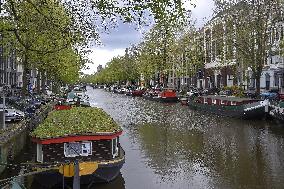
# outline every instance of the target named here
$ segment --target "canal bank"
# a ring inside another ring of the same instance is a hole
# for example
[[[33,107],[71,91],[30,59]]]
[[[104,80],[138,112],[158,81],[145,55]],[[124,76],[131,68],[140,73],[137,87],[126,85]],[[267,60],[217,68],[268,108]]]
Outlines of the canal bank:
[[[27,144],[27,141],[29,141],[29,132],[40,123],[44,120],[46,116],[52,109],[52,105],[47,104],[43,106],[37,111],[35,115],[20,122],[15,123],[7,124],[7,128],[5,130],[1,130],[0,137],[0,155],[1,153],[0,162],[0,174],[2,174],[1,178],[5,177],[5,171],[7,171],[6,168],[11,169],[16,169],[16,166],[12,164],[16,157],[18,157],[23,150]]]

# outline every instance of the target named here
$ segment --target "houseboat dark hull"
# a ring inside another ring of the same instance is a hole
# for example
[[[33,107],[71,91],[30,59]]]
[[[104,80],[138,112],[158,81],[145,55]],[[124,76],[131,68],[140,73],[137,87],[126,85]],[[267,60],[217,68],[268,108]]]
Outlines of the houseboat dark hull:
[[[180,100],[176,97],[166,97],[150,96],[143,96],[145,99],[158,102],[165,103],[176,103]]]
[[[222,105],[218,105],[210,104],[212,105],[207,104],[199,103],[192,100],[192,101],[187,102],[190,108],[195,110],[207,112],[222,116],[238,118],[245,119],[262,119],[266,114],[265,110],[265,106],[260,103],[261,102],[257,102],[250,104],[244,105],[230,106]]]
[[[284,108],[276,105],[272,105],[270,106],[271,110],[269,113],[270,116],[274,119],[282,123],[284,123]]]
[[[81,175],[80,178],[80,184],[83,185],[90,185],[96,183],[106,183],[110,182],[116,178],[120,173],[120,169],[121,169],[125,161],[125,155],[124,151],[120,146],[119,156],[116,158],[112,160],[95,162],[96,164],[97,162],[97,169],[91,174],[85,175]],[[39,187],[44,188],[57,188],[58,186],[62,186],[63,182],[64,182],[64,184],[72,187],[73,179],[73,177],[64,177],[64,181],[63,180],[63,175],[57,170],[53,170],[49,171],[41,172],[34,177],[34,182],[33,184]],[[90,162],[92,165],[89,166],[93,165],[94,162]],[[84,163],[88,163],[89,162],[84,162]]]
[[[270,114],[271,117],[276,120],[282,123],[284,123],[284,114],[276,113],[272,113],[274,114]]]
[[[145,91],[141,91],[143,90],[139,91],[133,91],[131,94],[131,96],[136,97],[142,97]]]

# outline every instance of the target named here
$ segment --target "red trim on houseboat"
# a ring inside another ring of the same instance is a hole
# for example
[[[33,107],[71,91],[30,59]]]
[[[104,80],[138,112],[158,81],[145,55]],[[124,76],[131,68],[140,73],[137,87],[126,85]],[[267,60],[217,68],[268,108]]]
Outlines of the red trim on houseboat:
[[[54,108],[56,110],[68,110],[72,108],[71,106],[67,105],[55,105]]]
[[[90,135],[72,136],[56,138],[46,139],[41,140],[37,138],[32,138],[32,141],[36,143],[43,144],[47,144],[62,143],[69,142],[82,141],[86,141],[103,140],[109,140],[113,139],[122,134],[122,131],[111,135]]]

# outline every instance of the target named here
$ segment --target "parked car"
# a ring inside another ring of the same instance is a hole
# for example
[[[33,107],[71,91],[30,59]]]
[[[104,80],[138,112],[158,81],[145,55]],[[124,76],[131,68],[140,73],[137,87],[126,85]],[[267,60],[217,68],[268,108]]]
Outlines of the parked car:
[[[25,115],[25,113],[19,110],[18,110],[11,106],[10,105],[6,105],[5,108],[5,120],[6,122],[19,121],[23,119],[24,119]],[[3,111],[3,104],[0,104],[0,111]]]
[[[278,92],[272,91],[267,91],[269,92],[264,92],[260,94],[261,98],[262,99],[277,100],[279,100],[279,96]]]

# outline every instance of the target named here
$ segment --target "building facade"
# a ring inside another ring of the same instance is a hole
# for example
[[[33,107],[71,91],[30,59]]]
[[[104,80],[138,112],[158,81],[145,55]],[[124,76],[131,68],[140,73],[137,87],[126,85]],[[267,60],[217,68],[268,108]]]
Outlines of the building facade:
[[[225,21],[218,17],[215,17],[205,26],[200,31],[200,33],[203,37],[202,44],[203,42],[204,62],[203,61],[204,66],[198,66],[192,74],[186,74],[181,77],[175,74],[179,68],[173,67],[172,71],[169,76],[169,84],[175,88],[180,89],[179,85],[195,86],[195,87],[204,89],[219,88],[235,86],[239,86],[246,90],[252,90],[256,88],[256,81],[253,75],[252,69],[250,67],[246,67],[245,61],[237,58],[237,49],[234,45],[236,40],[234,37],[234,32],[228,34]],[[279,23],[273,28],[271,28],[269,33],[271,46],[272,47],[271,51],[267,56],[267,61],[264,65],[260,80],[260,85],[261,91],[277,90],[281,93],[284,93],[284,58],[282,54],[282,50],[280,48],[280,44],[284,39],[284,23]],[[229,29],[235,30],[235,26],[233,26]],[[226,40],[230,38],[233,40]]]
[[[5,86],[5,88],[9,94],[10,94],[14,93],[17,89],[18,85],[18,79],[20,76],[17,69],[18,67],[17,59],[16,50],[10,47],[8,48],[4,48],[3,44],[1,47],[0,45],[0,84],[1,86]],[[0,40],[2,40],[2,36],[0,34]]]

